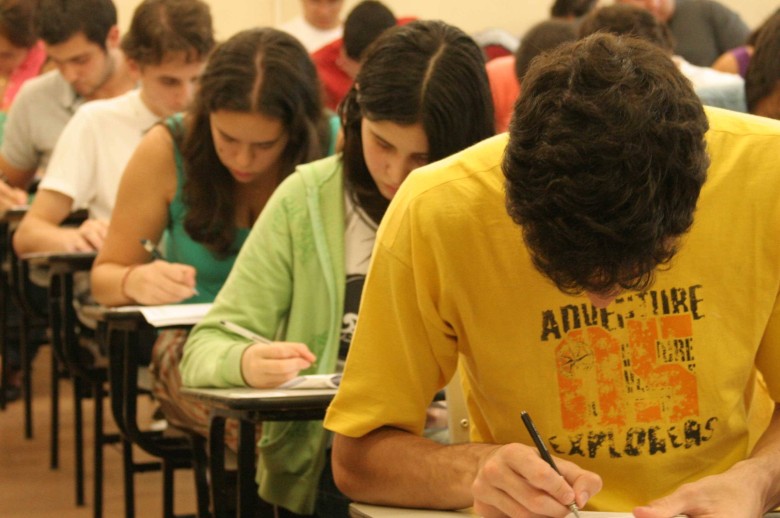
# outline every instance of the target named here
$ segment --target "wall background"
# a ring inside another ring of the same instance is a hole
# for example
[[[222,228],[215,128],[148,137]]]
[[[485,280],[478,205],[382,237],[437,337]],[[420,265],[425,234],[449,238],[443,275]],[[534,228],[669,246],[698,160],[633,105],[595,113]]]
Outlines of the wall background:
[[[437,18],[458,26],[468,33],[473,33],[486,28],[497,26],[519,36],[532,25],[548,17],[551,0],[382,0],[397,16],[414,15],[423,18]],[[275,25],[300,14],[300,0],[206,0],[211,6],[218,38],[225,39],[237,31],[257,25]],[[738,12],[750,27],[755,27],[780,6],[780,2],[773,0],[718,0],[723,4]],[[124,32],[129,24],[133,11],[139,0],[114,0],[119,10],[120,27]],[[359,0],[346,0],[342,13],[344,17]],[[612,0],[600,0],[606,4]]]

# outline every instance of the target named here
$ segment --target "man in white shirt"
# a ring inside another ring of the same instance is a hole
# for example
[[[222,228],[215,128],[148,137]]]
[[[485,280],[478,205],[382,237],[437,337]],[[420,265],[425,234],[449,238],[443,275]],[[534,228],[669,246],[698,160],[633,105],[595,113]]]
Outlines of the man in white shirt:
[[[130,30],[121,43],[129,66],[138,79],[140,88],[113,99],[93,102],[82,107],[67,125],[56,146],[46,175],[33,203],[14,236],[14,246],[17,253],[97,250],[102,246],[121,175],[127,162],[146,131],[158,121],[186,108],[192,98],[196,82],[214,45],[212,22],[208,5],[200,0],[145,0],[136,8]],[[91,216],[81,226],[73,228],[59,227],[69,213],[83,207],[88,208]]]
[[[281,25],[280,29],[293,35],[302,43],[310,54],[327,44],[341,37],[343,32],[340,17],[340,13],[345,0],[301,0],[303,14]]]

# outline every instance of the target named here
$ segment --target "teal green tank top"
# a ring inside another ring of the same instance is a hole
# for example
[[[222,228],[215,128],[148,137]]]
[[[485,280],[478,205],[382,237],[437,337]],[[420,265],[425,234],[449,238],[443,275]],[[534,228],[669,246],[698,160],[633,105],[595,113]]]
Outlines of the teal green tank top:
[[[212,302],[224,283],[236,259],[236,254],[221,258],[216,257],[208,248],[192,239],[184,228],[184,220],[187,209],[183,200],[183,187],[185,176],[183,158],[177,144],[177,137],[183,133],[183,114],[177,114],[166,119],[165,123],[174,138],[174,152],[177,175],[177,191],[169,207],[169,222],[163,240],[167,260],[193,266],[196,270],[196,287],[198,294],[181,302],[190,303]],[[334,154],[340,122],[336,115],[331,115],[329,119],[330,138],[329,155]],[[239,250],[248,236],[250,228],[236,228],[233,250]]]
[[[177,188],[174,198],[169,206],[169,221],[164,242],[164,247],[168,261],[191,265],[196,269],[196,287],[198,294],[181,303],[191,303],[213,302],[221,287],[224,283],[236,259],[236,253],[219,259],[207,247],[191,238],[184,228],[184,221],[187,210],[183,200],[183,186],[185,179],[185,173],[183,159],[174,137],[174,151],[177,175]],[[183,117],[181,113],[166,119],[165,124],[174,136],[182,134],[183,130]],[[249,234],[249,228],[236,228],[233,250],[239,250]]]

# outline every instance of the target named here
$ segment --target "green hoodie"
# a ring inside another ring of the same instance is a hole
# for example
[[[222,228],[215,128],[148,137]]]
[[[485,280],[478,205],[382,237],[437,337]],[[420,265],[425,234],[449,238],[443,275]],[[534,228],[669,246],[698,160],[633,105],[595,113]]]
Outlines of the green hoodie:
[[[225,387],[246,385],[241,375],[241,357],[250,342],[227,331],[218,322],[227,319],[259,334],[276,340],[306,343],[318,359],[304,374],[335,372],[346,279],[344,249],[345,216],[344,191],[341,156],[336,155],[300,167],[277,188],[259,217],[239,254],[234,267],[218,295],[210,312],[193,330],[186,344],[180,368],[184,385],[196,387]],[[257,476],[261,498],[300,514],[313,514],[318,484],[324,464],[328,437],[320,421],[264,422]]]

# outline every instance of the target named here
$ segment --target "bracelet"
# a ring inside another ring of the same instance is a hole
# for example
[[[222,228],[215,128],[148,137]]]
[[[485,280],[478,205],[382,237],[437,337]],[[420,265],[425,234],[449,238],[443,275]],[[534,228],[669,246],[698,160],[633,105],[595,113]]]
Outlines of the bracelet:
[[[139,266],[139,264],[129,265],[125,271],[122,277],[120,284],[120,290],[122,295],[127,298],[131,300],[132,302],[136,302],[134,298],[128,295],[126,291],[126,285],[129,275],[133,270]]]

